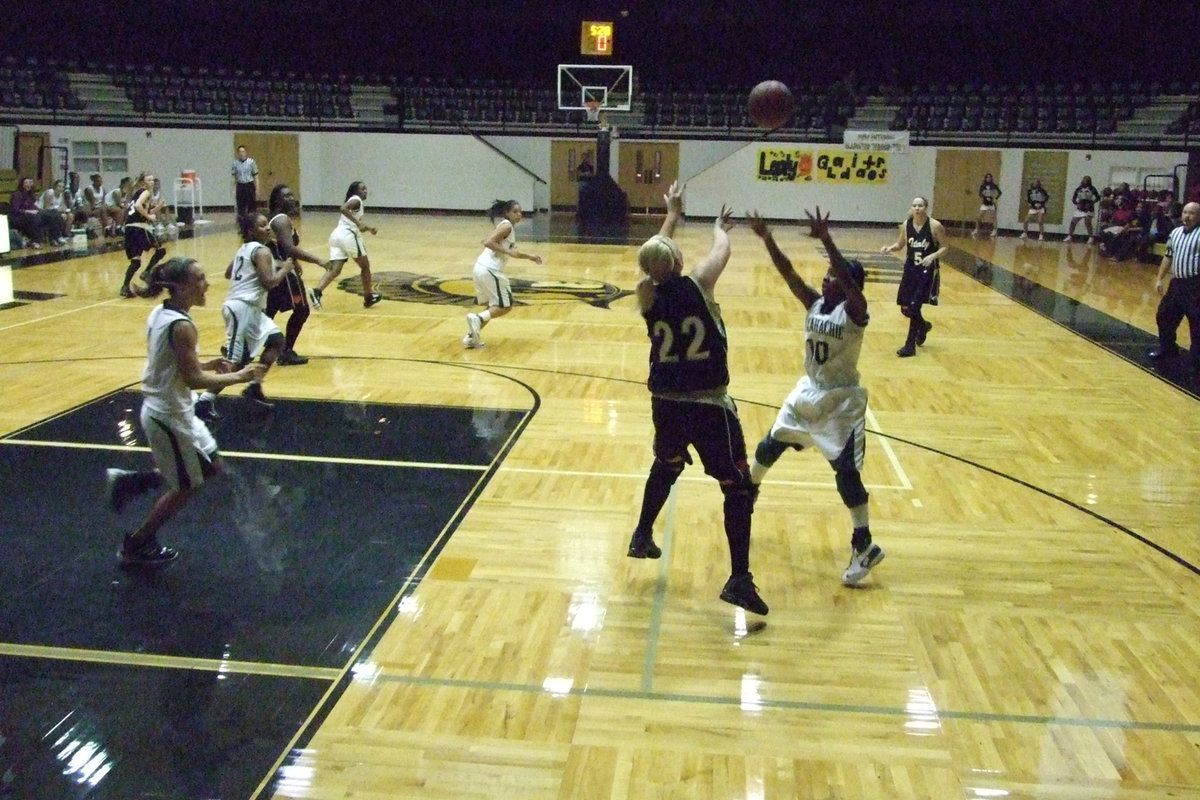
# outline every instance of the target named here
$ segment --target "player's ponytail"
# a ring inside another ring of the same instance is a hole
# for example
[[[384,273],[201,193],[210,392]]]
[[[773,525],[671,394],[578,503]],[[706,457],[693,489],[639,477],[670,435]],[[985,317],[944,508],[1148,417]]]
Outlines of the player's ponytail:
[[[495,222],[497,217],[506,215],[509,210],[518,204],[518,201],[511,199],[507,200],[497,199],[492,204],[488,210],[489,217],[492,222]]]
[[[192,264],[196,263],[195,259],[180,257],[176,257],[156,265],[148,277],[146,288],[136,288],[135,292],[139,297],[148,298],[158,297],[165,289],[173,296],[179,288],[186,283]]]

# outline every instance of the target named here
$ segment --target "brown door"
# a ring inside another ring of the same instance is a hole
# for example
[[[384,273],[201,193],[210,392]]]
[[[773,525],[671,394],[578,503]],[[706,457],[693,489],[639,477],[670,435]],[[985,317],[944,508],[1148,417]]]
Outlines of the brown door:
[[[621,142],[619,151],[620,157],[617,179],[619,185],[627,194],[631,213],[643,213],[665,211],[663,197],[669,185],[679,177],[679,148],[677,142]]]
[[[230,156],[230,164],[236,156],[236,147],[245,146],[249,156],[255,160],[259,167],[259,206],[265,210],[272,188],[279,183],[290,187],[303,204],[305,198],[302,192],[299,159],[299,142],[297,134],[254,133],[235,133]],[[228,176],[230,184],[232,190],[232,176]],[[347,178],[347,186],[352,178]]]
[[[45,132],[34,132],[20,131],[17,135],[16,170],[19,177],[34,177],[38,190],[45,189],[44,185],[52,174],[51,155],[49,149],[49,134]]]
[[[550,201],[552,210],[575,210],[578,203],[578,190],[579,184],[576,170],[584,155],[590,155],[591,164],[596,165],[596,140],[551,140],[551,166]]]
[[[978,215],[980,203],[978,190],[985,174],[991,172],[996,183],[1000,183],[1001,151],[992,150],[939,149],[936,160],[934,193],[930,214],[948,227],[973,227]]]

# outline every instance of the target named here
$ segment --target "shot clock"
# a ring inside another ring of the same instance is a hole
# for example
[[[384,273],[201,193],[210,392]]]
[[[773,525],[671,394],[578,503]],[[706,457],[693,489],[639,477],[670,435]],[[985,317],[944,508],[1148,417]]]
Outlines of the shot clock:
[[[614,26],[612,22],[594,21],[583,21],[581,28],[581,54],[585,56],[611,56],[613,51],[613,38]]]

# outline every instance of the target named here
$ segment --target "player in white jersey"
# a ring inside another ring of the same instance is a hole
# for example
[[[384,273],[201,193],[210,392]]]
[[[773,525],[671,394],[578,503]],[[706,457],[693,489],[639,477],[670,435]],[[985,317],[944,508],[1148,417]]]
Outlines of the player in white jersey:
[[[268,368],[278,359],[284,348],[285,337],[273,320],[265,312],[267,292],[284,280],[297,267],[293,259],[277,263],[267,244],[272,232],[266,217],[261,212],[241,217],[243,243],[225,273],[231,282],[222,310],[226,329],[225,355],[238,366],[245,366],[258,353],[260,361]],[[196,414],[208,422],[218,418],[215,406],[218,390],[206,390],[196,402]],[[274,407],[264,395],[259,377],[250,382],[242,395],[265,411]]]
[[[805,305],[805,373],[784,402],[771,429],[757,447],[750,468],[750,480],[757,486],[785,449],[815,446],[833,466],[838,493],[850,512],[853,527],[851,560],[842,577],[844,585],[855,586],[884,558],[884,551],[873,542],[869,528],[868,495],[861,478],[865,449],[865,417],[868,391],[860,385],[857,364],[869,315],[863,288],[866,273],[858,261],[847,261],[836,248],[828,229],[828,218],[817,208],[815,217],[807,212],[811,236],[821,240],[829,256],[830,266],[824,278],[821,294],[807,284],[795,271],[789,259],[779,250],[766,223],[755,213],[748,218],[750,228],[763,239],[773,263],[793,293]]]
[[[360,268],[363,288],[364,306],[368,308],[381,301],[382,295],[374,291],[373,287],[370,260],[362,236],[363,231],[374,235],[378,233],[377,228],[363,223],[362,218],[365,213],[365,200],[368,195],[367,185],[362,181],[354,181],[348,188],[345,201],[341,207],[337,224],[329,236],[330,257],[324,273],[315,288],[311,290],[309,299],[314,309],[322,308],[322,293],[340,273],[347,260],[353,259]]]
[[[158,567],[177,558],[178,550],[158,544],[156,532],[179,511],[203,481],[221,471],[216,442],[203,422],[193,415],[192,389],[215,389],[260,378],[267,368],[262,364],[248,365],[239,370],[224,357],[201,363],[197,354],[197,330],[188,312],[191,307],[205,304],[208,282],[201,266],[193,259],[175,258],[153,268],[145,296],[156,296],[167,289],[170,298],[152,310],[147,321],[147,359],[142,378],[143,403],[139,417],[157,468],[143,471],[107,470],[109,507],[119,513],[131,498],[166,484],[167,492],[157,500],[139,527],[125,537],[118,559],[122,566]]]
[[[468,334],[463,339],[464,346],[470,349],[484,346],[480,331],[492,320],[512,311],[513,301],[510,281],[504,271],[507,261],[510,257],[528,259],[537,264],[543,263],[540,256],[517,250],[514,226],[522,220],[522,208],[516,200],[496,200],[489,209],[489,217],[496,226],[491,235],[483,241],[484,249],[478,257],[473,268],[473,276],[477,302],[488,306],[482,313],[467,313]],[[502,218],[495,224],[497,215]]]

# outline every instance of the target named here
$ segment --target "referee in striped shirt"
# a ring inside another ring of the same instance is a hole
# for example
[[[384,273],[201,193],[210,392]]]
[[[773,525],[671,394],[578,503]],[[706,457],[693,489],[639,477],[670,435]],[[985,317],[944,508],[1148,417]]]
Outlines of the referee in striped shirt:
[[[1188,320],[1191,339],[1190,358],[1192,369],[1200,372],[1200,203],[1190,202],[1183,207],[1182,224],[1170,232],[1158,273],[1155,288],[1162,297],[1156,313],[1159,336],[1159,347],[1148,354],[1151,359],[1158,360],[1178,355],[1180,351],[1176,342],[1177,330],[1184,317]],[[1164,280],[1169,270],[1171,278],[1164,295]]]

